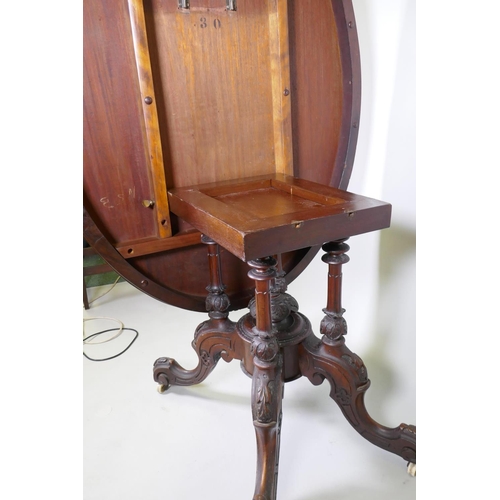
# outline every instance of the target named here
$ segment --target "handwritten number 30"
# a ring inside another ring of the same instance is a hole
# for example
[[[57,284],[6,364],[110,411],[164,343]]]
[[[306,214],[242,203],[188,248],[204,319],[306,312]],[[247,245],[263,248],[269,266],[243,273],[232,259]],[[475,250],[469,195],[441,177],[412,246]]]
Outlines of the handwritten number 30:
[[[203,18],[200,18],[200,28],[207,28],[207,20],[205,17],[201,17]],[[221,23],[220,19],[214,19],[213,24],[214,28],[216,29],[220,29],[221,27]]]

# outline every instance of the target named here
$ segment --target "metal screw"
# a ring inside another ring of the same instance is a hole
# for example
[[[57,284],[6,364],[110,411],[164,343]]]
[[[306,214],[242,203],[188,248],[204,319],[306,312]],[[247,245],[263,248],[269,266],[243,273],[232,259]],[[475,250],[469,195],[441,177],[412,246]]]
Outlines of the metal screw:
[[[284,96],[288,96],[290,93],[289,89],[287,88],[285,88],[283,94]]]
[[[145,103],[149,105],[152,104],[153,101],[152,97],[148,96],[146,96],[144,100]]]

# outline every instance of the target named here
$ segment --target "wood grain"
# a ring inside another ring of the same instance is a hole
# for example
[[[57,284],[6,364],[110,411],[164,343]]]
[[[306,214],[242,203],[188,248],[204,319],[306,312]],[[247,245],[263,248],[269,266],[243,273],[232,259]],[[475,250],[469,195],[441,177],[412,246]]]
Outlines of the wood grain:
[[[110,241],[116,242],[157,236],[157,226],[153,210],[142,207],[141,200],[154,198],[154,189],[149,174],[148,149],[142,110],[129,15],[126,3],[113,0],[86,0],[83,4],[84,51],[83,108],[83,184],[86,208],[99,221]]]
[[[260,177],[248,179],[247,190],[243,189],[244,181],[238,180],[234,192],[230,194],[228,181],[222,183],[223,194],[218,194],[217,183],[173,189],[169,193],[171,207],[174,212],[200,231],[209,236],[240,259],[244,261],[322,244],[329,241],[390,227],[391,206],[387,203],[316,183],[280,174],[273,174],[268,177],[267,188]],[[212,197],[205,193],[217,194]]]
[[[161,140],[152,72],[143,6],[143,0],[128,0],[129,11],[137,70],[140,89],[140,95],[136,98],[141,98],[147,139],[150,172],[154,193],[154,208],[157,220],[157,233],[159,237],[168,237],[172,235],[169,210]]]
[[[291,102],[290,90],[291,86],[290,77],[288,19],[288,0],[269,0],[269,35],[271,76],[273,111],[274,143],[275,159],[275,172],[290,175],[294,174],[293,162]]]
[[[359,59],[351,0],[237,0],[237,11],[226,11],[226,0],[192,0],[190,9],[179,10],[177,0],[143,0],[144,23],[140,20],[139,33],[145,34],[150,65],[142,76],[137,67],[136,52],[140,60],[142,41],[134,47],[133,22],[127,3],[120,0],[85,0],[84,11],[84,205],[112,247],[119,250],[104,257],[115,260],[119,254],[121,273],[132,281],[139,273],[155,280],[165,291],[157,294],[174,304],[202,310],[205,285],[182,273],[202,274],[206,266],[203,249],[184,233],[195,230],[185,221],[170,212],[171,238],[161,223],[168,218],[157,215],[158,202],[166,189],[270,174],[292,168],[295,175],[327,185],[347,187],[358,132],[353,126],[359,101]],[[229,277],[227,292],[236,308],[244,307],[252,288],[240,260],[228,253],[222,260],[223,273]],[[288,283],[303,271],[316,252],[316,247],[285,252],[283,261]],[[145,113],[156,108],[163,165],[156,164],[156,174],[152,173],[150,127]],[[142,200],[155,200],[154,209],[142,207]],[[288,77],[290,95],[280,95]],[[151,105],[143,103],[150,93]],[[140,87],[152,84],[152,91]]]

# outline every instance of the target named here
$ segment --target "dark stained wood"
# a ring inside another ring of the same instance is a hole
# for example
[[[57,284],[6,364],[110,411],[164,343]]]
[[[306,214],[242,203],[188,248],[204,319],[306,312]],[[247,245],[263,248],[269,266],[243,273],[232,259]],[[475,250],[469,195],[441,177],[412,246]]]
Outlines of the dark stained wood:
[[[94,246],[115,271],[137,288],[161,301],[194,311],[205,312],[206,286],[199,278],[207,273],[206,250],[201,244],[171,249],[165,252],[158,252],[142,256],[125,258],[116,250],[88,212],[84,210],[84,236],[89,243]],[[247,276],[247,266],[239,259],[221,247],[220,253],[226,290],[231,302],[230,310],[246,308],[254,293],[251,280]],[[304,249],[298,252],[289,252],[282,255],[283,267],[288,282],[298,275],[309,260],[313,258],[317,250]],[[169,276],[168,286],[158,281],[157,275]]]
[[[294,146],[294,171],[297,176],[317,182],[329,184],[332,171],[339,145],[339,133],[342,117],[342,101],[343,85],[341,61],[338,46],[337,28],[331,2],[318,2],[314,0],[292,0],[289,5],[290,23],[290,36],[292,87],[292,103]]]
[[[206,288],[209,293],[206,300],[206,308],[211,319],[224,319],[228,317],[230,302],[229,298],[225,292],[226,287],[222,280],[222,275],[220,253],[220,246],[208,236],[202,235],[202,242],[207,245],[208,253],[208,263],[210,279],[209,286]]]
[[[320,327],[320,331],[325,337],[331,341],[335,341],[339,336],[347,334],[347,329],[345,321],[342,316],[344,312],[341,303],[342,277],[342,265],[348,262],[349,258],[346,254],[350,247],[344,242],[348,239],[347,238],[325,244],[322,248],[326,253],[321,260],[329,265],[328,276],[328,296],[327,305],[324,311],[326,315]]]
[[[127,3],[109,0],[87,0],[83,3],[84,55],[84,79],[83,83],[84,111],[83,139],[84,143],[83,184],[87,211],[96,215],[111,241],[116,242],[156,236],[157,232],[154,210],[143,208],[141,202],[145,199],[154,199],[154,189],[148,173],[147,143],[142,115],[142,108]]]
[[[400,456],[407,462],[416,463],[416,426],[402,423],[398,427],[390,428],[374,421],[367,411],[364,401],[364,397],[370,385],[367,375],[367,371],[361,359],[346,347],[344,337],[339,338],[333,345],[318,341],[317,337],[311,336],[299,345],[298,357],[300,362],[302,375],[306,376],[314,385],[320,385],[326,378],[331,386],[330,397],[337,403],[345,417],[352,426],[361,436],[380,448]]]
[[[342,86],[343,92],[342,103],[342,117],[339,129],[339,145],[335,162],[335,166],[332,171],[329,185],[347,190],[353,166],[360,122],[361,94],[361,77],[360,58],[355,16],[351,0],[332,0],[332,6],[337,28],[338,40],[342,69]]]
[[[197,231],[190,231],[183,233],[178,233],[170,238],[151,238],[127,242],[124,243],[116,247],[119,253],[125,258],[135,257],[157,253],[179,248],[184,248],[190,246],[199,244],[201,239],[201,234]]]
[[[378,447],[402,457],[406,461],[416,464],[416,426],[404,424],[394,428],[383,426],[371,418],[364,403],[364,396],[370,385],[367,370],[362,360],[345,346],[347,326],[344,318],[341,297],[342,265],[350,261],[346,254],[349,248],[343,239],[325,244],[323,261],[328,264],[328,288],[325,315],[320,327],[321,339],[315,336],[306,317],[298,312],[298,303],[286,292],[286,284],[274,258],[270,257],[249,261],[249,275],[255,282],[255,298],[250,307],[250,311],[235,324],[223,317],[215,321],[212,317],[197,328],[193,345],[199,359],[197,367],[187,371],[171,358],[159,358],[154,365],[153,375],[162,393],[172,385],[192,385],[203,381],[215,367],[221,356],[225,361],[240,360],[243,371],[252,378],[251,404],[257,444],[257,468],[254,500],[276,500],[278,469],[284,383],[305,376],[316,386],[327,380],[331,386],[330,396],[339,406],[347,420],[360,435]],[[209,250],[211,284],[208,288],[210,297],[212,288],[220,291],[220,269],[216,255]],[[210,245],[214,245],[213,240],[206,240]]]
[[[214,369],[221,357],[227,362],[233,359],[241,359],[243,355],[243,343],[236,330],[235,325],[228,318],[221,320],[209,320],[203,323],[198,327],[193,345],[198,357],[198,364],[193,370],[187,370],[180,366],[174,359],[165,357],[157,359],[154,364],[153,373],[154,380],[160,385],[159,391],[163,392],[173,385],[180,386],[190,386],[203,382]]]
[[[204,258],[204,249],[193,245],[193,237],[183,237],[170,244],[167,236],[171,230],[174,238],[194,230],[187,222],[171,213],[167,214],[161,198],[166,188],[277,172],[292,173],[311,180],[346,188],[357,131],[350,128],[351,116],[359,105],[360,93],[353,92],[346,81],[356,88],[359,62],[354,28],[348,29],[348,18],[353,12],[349,1],[318,0],[311,4],[294,0],[239,0],[236,11],[226,11],[225,0],[191,0],[191,9],[184,11],[178,9],[177,0],[129,0],[89,0],[84,3],[84,192],[87,211],[110,243],[128,262],[120,268],[130,282],[135,270],[154,279],[177,306],[185,302],[183,295],[191,295],[199,305],[204,291],[196,284],[191,290],[188,278],[178,289],[179,277],[170,275],[188,256],[200,263]],[[223,264],[227,275],[236,275],[227,291],[234,308],[241,308],[252,294],[252,285],[238,259],[225,258]],[[283,258],[287,282],[292,281],[305,269],[319,249],[315,247],[288,252]],[[139,12],[142,2],[145,24],[133,12]],[[154,201],[151,207],[142,206],[146,200]],[[154,124],[155,111],[158,118],[158,129]],[[152,98],[151,104],[144,103],[147,96]],[[102,255],[107,261],[116,255]]]
[[[199,298],[186,294],[180,294],[177,290],[173,291],[159,284],[150,276],[145,275],[135,267],[131,266],[117,251],[95,223],[86,210],[84,210],[83,223],[83,234],[84,238],[101,256],[105,256],[107,263],[120,275],[126,277],[129,282],[143,292],[157,299],[167,303],[175,303],[184,308],[194,310],[201,311],[205,310],[204,298]]]
[[[331,396],[358,433],[371,442],[410,461],[416,462],[416,427],[404,424],[392,429],[378,424],[368,415],[363,397],[370,384],[363,361],[345,346],[346,325],[341,301],[342,265],[347,262],[347,237],[388,227],[392,210],[389,204],[347,192],[358,134],[361,91],[359,54],[352,0],[239,0],[228,10],[225,0],[191,0],[179,8],[178,0],[85,0],[84,9],[84,237],[112,268],[136,287],[158,299],[183,308],[208,312],[209,318],[196,329],[193,346],[198,357],[197,367],[187,371],[171,358],[158,358],[152,373],[162,392],[172,385],[192,385],[204,381],[220,360],[240,359],[244,372],[252,378],[251,405],[257,443],[257,470],[254,500],[276,500],[284,383],[305,376],[316,386],[326,379],[331,383]],[[303,271],[325,241],[323,260],[329,265],[327,307],[320,327],[321,339],[315,338],[309,320],[299,312],[296,300],[285,292],[288,284]],[[249,311],[236,324],[228,319],[229,311],[249,305]]]
[[[236,324],[228,319],[229,297],[224,293],[225,287],[222,277],[219,249],[218,244],[204,235],[202,239],[208,250],[208,270],[209,284],[207,288],[206,309],[209,315],[210,319],[204,322],[197,328],[193,345],[199,359],[197,367],[192,370],[183,369],[173,358],[159,358],[154,364],[153,374],[154,380],[160,384],[159,391],[163,392],[173,385],[190,386],[201,382],[212,372],[221,356],[227,363],[233,359],[242,359],[244,355],[244,346],[241,338],[237,335]]]
[[[83,280],[83,299],[84,309],[88,310],[90,306],[88,299],[86,284],[85,277],[84,275]]]
[[[276,174],[267,177],[267,184],[263,178],[249,178],[247,187],[244,179],[236,182],[234,192],[230,192],[230,182],[223,182],[220,186],[223,194],[219,194],[218,184],[213,184],[174,189],[169,192],[171,208],[174,212],[199,230],[208,235],[242,260],[247,261],[252,259],[321,244],[326,241],[386,228],[390,225],[391,206],[387,203],[333,188],[283,175]]]
[[[290,59],[292,94],[294,176],[347,190],[352,169],[358,133],[361,95],[361,77],[358,45],[354,14],[351,1],[334,0],[328,1],[306,0],[289,0]]]
[[[320,385],[326,378],[331,386],[330,397],[337,403],[348,421],[361,436],[377,446],[401,457],[408,462],[416,463],[416,426],[402,423],[397,428],[389,428],[378,423],[371,418],[364,403],[364,396],[370,385],[366,368],[362,360],[345,346],[345,336],[347,332],[347,325],[343,315],[344,310],[341,303],[341,289],[342,265],[350,260],[345,254],[350,249],[344,240],[329,243],[323,247],[326,253],[322,260],[329,265],[327,307],[323,310],[326,314],[321,324],[320,331],[323,336],[321,342],[312,334],[299,344],[298,356],[301,373],[315,385]]]

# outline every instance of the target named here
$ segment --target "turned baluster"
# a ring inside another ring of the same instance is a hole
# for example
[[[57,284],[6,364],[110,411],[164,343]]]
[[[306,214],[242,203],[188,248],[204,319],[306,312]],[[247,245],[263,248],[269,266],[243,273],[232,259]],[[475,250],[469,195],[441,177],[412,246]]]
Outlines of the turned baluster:
[[[350,260],[346,253],[350,248],[345,242],[347,238],[324,244],[322,248],[326,253],[322,257],[323,262],[327,263],[329,267],[328,272],[328,283],[327,306],[323,311],[325,314],[320,326],[320,331],[323,336],[323,342],[327,344],[333,344],[342,337],[347,334],[347,324],[343,316],[345,309],[342,308],[341,296],[342,284],[342,265],[346,263]]]
[[[276,275],[276,260],[270,257],[247,262],[252,268],[248,274],[255,282],[255,307],[256,323],[253,331],[254,335],[251,350],[254,357],[253,362],[254,366],[252,380],[252,413],[257,443],[257,470],[254,500],[272,500],[276,499],[279,456],[279,447],[281,423],[281,403],[283,395],[284,378],[283,367],[283,356],[280,350],[273,325],[271,311],[271,285]]]
[[[222,277],[220,259],[220,251],[219,246],[216,242],[206,235],[202,235],[201,242],[207,245],[207,249],[209,268],[210,284],[205,288],[209,293],[206,299],[206,308],[211,319],[219,320],[227,318],[230,305],[229,298],[224,292],[226,288],[222,281]]]

